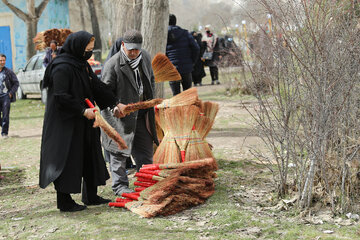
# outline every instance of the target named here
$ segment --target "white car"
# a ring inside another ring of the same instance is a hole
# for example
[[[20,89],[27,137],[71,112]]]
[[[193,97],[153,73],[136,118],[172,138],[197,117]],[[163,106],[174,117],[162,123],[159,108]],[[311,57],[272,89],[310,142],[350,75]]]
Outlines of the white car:
[[[43,103],[46,103],[47,93],[46,89],[42,89],[42,82],[44,75],[46,69],[43,64],[43,60],[45,56],[45,52],[41,52],[33,56],[27,63],[24,69],[19,69],[17,76],[20,85],[18,89],[18,99],[25,99],[28,94],[41,94],[41,99]]]
[[[42,82],[46,68],[44,67],[43,62],[45,56],[45,52],[41,52],[33,56],[27,63],[24,69],[19,69],[17,76],[20,85],[18,89],[18,99],[26,99],[27,95],[36,94],[38,95],[41,94],[41,100],[45,105],[47,98],[47,89],[42,89]],[[95,74],[101,79],[101,72],[102,68],[101,64],[93,64],[92,68]]]

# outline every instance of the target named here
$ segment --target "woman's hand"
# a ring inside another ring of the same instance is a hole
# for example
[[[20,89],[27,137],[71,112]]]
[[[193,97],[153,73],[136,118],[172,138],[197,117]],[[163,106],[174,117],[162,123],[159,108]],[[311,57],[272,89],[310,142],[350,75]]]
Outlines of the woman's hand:
[[[113,113],[113,115],[118,118],[122,118],[126,116],[128,114],[124,114],[124,110],[126,106],[126,105],[120,103],[114,108]]]
[[[98,110],[95,108],[88,108],[84,111],[83,115],[85,115],[83,116],[90,120],[95,118],[95,115],[94,110]]]

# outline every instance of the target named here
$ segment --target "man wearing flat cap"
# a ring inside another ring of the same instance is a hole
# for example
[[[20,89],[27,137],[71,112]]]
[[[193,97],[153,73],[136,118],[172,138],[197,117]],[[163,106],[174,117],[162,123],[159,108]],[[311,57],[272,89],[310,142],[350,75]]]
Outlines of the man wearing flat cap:
[[[154,108],[136,111],[125,116],[123,113],[123,108],[126,104],[153,99],[155,86],[154,77],[151,65],[151,57],[142,47],[142,36],[140,32],[136,30],[129,30],[124,35],[120,51],[111,57],[105,64],[103,74],[102,81],[109,86],[116,95],[119,103],[123,103],[123,106],[115,109],[114,113],[107,109],[102,111],[102,115],[108,122],[121,136],[125,141],[128,147],[126,150],[119,150],[116,143],[111,140],[107,135],[102,132],[102,143],[106,152],[110,157],[110,170],[112,177],[112,189],[116,195],[120,195],[125,192],[132,192],[128,187],[129,184],[126,172],[126,158],[132,155],[136,163],[137,170],[139,170],[143,164],[151,164],[153,155],[153,142],[158,143],[155,127]]]

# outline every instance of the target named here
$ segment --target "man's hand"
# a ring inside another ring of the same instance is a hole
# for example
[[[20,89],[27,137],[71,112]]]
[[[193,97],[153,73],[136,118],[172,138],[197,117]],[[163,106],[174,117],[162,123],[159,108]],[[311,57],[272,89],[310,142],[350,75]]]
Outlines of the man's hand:
[[[98,110],[95,108],[87,108],[84,112],[83,114],[86,118],[90,120],[95,118],[95,115],[94,110]]]
[[[9,98],[12,99],[12,95],[13,94],[9,93]]]
[[[122,118],[126,116],[126,114],[124,114],[124,110],[126,106],[126,105],[120,103],[114,108],[113,115],[118,118]]]

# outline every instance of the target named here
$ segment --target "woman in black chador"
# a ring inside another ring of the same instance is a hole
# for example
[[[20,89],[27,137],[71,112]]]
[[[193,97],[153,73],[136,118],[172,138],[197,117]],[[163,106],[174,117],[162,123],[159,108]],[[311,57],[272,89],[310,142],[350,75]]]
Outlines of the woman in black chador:
[[[48,88],[48,98],[46,106],[42,136],[40,170],[40,187],[45,188],[53,181],[57,194],[57,207],[62,211],[83,211],[87,206],[77,204],[71,197],[70,193],[80,193],[82,180],[82,202],[86,205],[96,205],[106,203],[110,201],[97,195],[97,187],[104,184],[109,177],[103,157],[100,142],[100,130],[92,127],[95,116],[92,109],[87,107],[84,100],[87,98],[97,103],[100,108],[115,107],[116,103],[115,95],[95,75],[87,61],[91,56],[94,45],[94,36],[87,32],[81,31],[69,35],[59,54],[46,69],[43,86]]]

